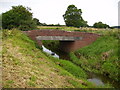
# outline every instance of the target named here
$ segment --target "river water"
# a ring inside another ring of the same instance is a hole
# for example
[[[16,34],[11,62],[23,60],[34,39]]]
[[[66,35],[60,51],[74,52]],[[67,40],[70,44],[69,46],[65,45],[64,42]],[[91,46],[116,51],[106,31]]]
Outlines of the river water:
[[[106,76],[102,75],[89,72],[87,72],[88,76],[88,79],[87,80],[99,86],[104,86],[104,85],[109,83],[110,84],[115,88],[120,88],[120,87],[119,83],[111,79]],[[45,47],[46,46],[42,45],[43,51],[53,56],[54,57],[61,59],[70,60],[69,55],[68,57],[67,53],[61,52],[60,51],[58,56],[55,52],[53,52]]]

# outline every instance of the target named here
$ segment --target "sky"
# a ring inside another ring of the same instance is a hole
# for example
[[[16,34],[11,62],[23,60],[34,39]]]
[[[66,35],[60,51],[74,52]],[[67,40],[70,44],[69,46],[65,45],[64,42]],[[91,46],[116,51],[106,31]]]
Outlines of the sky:
[[[63,15],[67,9],[68,6],[72,4],[74,4],[78,9],[82,9],[82,16],[84,20],[88,22],[88,25],[92,25],[91,26],[96,22],[102,21],[102,22],[107,24],[111,26],[117,26],[118,24],[118,3],[120,0],[0,0],[0,14],[9,10],[13,7],[10,6],[15,6],[22,5],[26,7],[30,7],[32,10],[33,16],[34,18],[38,18],[41,23],[54,24],[59,24],[63,25],[65,24],[64,22]]]
[[[118,26],[120,26],[120,2],[119,0],[118,7]]]

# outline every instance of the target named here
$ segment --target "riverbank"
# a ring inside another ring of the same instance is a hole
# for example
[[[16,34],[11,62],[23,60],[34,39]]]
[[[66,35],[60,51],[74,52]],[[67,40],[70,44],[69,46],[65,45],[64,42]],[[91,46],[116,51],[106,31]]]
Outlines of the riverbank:
[[[3,36],[2,47],[3,45],[2,54],[2,69],[3,67],[2,74],[2,86],[5,88],[108,88],[112,87],[108,85],[104,86],[97,86],[94,84],[93,84],[86,80],[86,76],[87,77],[83,70],[74,64],[69,61],[60,60],[45,54],[42,50],[42,49],[37,46],[35,42],[30,39],[24,34],[20,31],[15,29],[11,30],[3,30]]]
[[[82,66],[85,70],[90,71],[97,73],[103,74],[117,81],[120,81],[119,72],[120,74],[120,65],[119,54],[118,50],[119,48],[118,44],[119,38],[118,32],[111,32],[109,36],[109,34],[104,35],[101,37],[96,41],[90,45],[80,49],[74,52],[71,52],[70,55],[72,62],[76,63],[78,65]]]
[[[117,82],[119,83],[119,76],[120,76],[119,73],[120,69],[119,65],[120,61],[118,59],[119,55],[117,54],[119,53],[118,50],[119,48],[118,47],[119,35],[117,30],[113,30],[111,31],[106,31],[105,34],[102,30],[102,32],[100,32],[102,36],[96,41],[92,44],[86,47],[80,49],[74,52],[72,52],[69,54],[71,62],[72,62],[77,65],[81,67],[86,71],[87,71],[100,74],[109,79],[110,79],[110,81],[114,82],[116,81],[117,86],[119,86],[119,84],[118,85]],[[43,44],[51,50],[52,50],[57,53],[59,54],[58,51],[55,51],[55,49],[58,50],[58,48],[56,48],[57,47],[59,46],[59,43],[56,43],[56,41],[43,41]],[[55,47],[54,49],[50,47],[51,43],[55,46]]]

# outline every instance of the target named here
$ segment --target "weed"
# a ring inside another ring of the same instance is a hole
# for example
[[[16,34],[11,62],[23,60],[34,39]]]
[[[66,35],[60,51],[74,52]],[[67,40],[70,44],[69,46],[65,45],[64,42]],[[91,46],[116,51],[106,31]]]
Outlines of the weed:
[[[14,85],[14,81],[12,80],[7,80],[5,83],[4,87],[7,88],[11,88],[12,86],[13,83]]]
[[[28,85],[31,87],[35,87],[36,85],[34,82],[30,81],[29,80]]]
[[[30,79],[30,80],[34,82],[38,79],[34,76],[31,76]]]

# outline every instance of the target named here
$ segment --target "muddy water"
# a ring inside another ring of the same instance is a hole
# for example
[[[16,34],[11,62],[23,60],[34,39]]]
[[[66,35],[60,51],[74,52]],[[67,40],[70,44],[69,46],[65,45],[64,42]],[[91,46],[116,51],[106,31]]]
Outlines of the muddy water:
[[[110,83],[108,84],[112,85],[112,87],[116,88],[120,88],[120,83],[117,82],[111,79],[106,76],[104,76],[102,75],[89,72],[87,72],[88,76],[88,79],[86,79],[96,85],[101,86],[105,86],[103,85]],[[55,52],[53,52],[45,47],[45,46],[42,45],[43,51],[47,53],[52,55],[54,57],[61,59],[70,60],[70,59],[67,53],[61,52],[60,51],[57,55]],[[59,55],[58,56],[58,54],[59,54]]]

